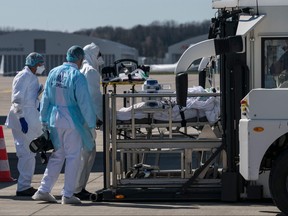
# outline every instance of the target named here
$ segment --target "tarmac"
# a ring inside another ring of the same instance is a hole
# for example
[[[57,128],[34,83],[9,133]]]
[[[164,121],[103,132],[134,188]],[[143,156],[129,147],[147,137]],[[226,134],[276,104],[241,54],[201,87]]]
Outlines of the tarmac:
[[[151,215],[164,215],[168,216],[173,215],[219,215],[256,216],[261,215],[272,216],[284,216],[270,199],[262,201],[244,201],[231,203],[216,201],[189,201],[184,202],[174,201],[152,201],[116,202],[99,202],[83,201],[82,204],[74,205],[61,205],[61,190],[64,184],[64,172],[62,171],[51,193],[59,200],[58,205],[40,201],[35,201],[30,197],[19,197],[15,196],[17,182],[17,178],[19,174],[17,170],[17,159],[13,142],[13,138],[10,130],[3,126],[4,132],[4,137],[10,168],[11,176],[16,180],[12,182],[0,182],[0,215],[91,215]],[[102,140],[103,136],[102,131],[97,131],[97,137],[96,160],[87,185],[87,190],[93,192],[103,188],[103,151]],[[10,100],[12,77],[0,77],[0,116],[7,115],[10,105]],[[41,163],[39,155],[37,155],[37,161],[35,173],[32,184],[36,189],[40,184],[45,168]],[[169,82],[174,82],[174,75],[164,75],[156,78]],[[40,82],[44,84],[46,77],[40,77]]]

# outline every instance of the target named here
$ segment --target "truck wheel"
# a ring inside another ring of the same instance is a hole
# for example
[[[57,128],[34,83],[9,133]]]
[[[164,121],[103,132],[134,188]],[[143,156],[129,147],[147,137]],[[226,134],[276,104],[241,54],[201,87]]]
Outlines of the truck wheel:
[[[279,209],[283,212],[288,215],[288,204],[287,206],[288,200],[288,151],[286,150],[279,156],[278,157],[273,164],[270,174],[269,181],[269,186],[271,195],[274,202]]]

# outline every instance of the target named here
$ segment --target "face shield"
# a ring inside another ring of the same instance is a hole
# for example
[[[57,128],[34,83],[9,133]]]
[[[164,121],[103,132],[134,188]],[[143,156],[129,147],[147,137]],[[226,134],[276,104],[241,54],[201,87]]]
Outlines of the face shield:
[[[97,57],[96,64],[98,67],[99,67],[105,63],[101,53],[100,51]]]

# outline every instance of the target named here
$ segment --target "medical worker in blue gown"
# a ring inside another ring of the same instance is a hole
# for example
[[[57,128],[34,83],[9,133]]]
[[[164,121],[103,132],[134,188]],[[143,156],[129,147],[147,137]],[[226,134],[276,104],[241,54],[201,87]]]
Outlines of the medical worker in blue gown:
[[[50,193],[59,175],[65,160],[65,177],[64,186],[62,190],[62,204],[76,204],[81,203],[80,199],[74,196],[77,174],[81,159],[81,149],[83,148],[87,151],[91,151],[94,146],[96,119],[96,115],[92,107],[91,97],[90,97],[85,76],[79,70],[84,59],[84,52],[82,48],[78,46],[72,46],[67,52],[66,58],[68,62],[51,70],[46,81],[41,103],[40,119],[44,127],[48,127],[55,150],[50,157],[38,191],[33,195],[32,199],[57,203],[57,199]]]
[[[99,66],[103,65],[104,61],[101,55],[100,49],[95,43],[90,43],[83,48],[85,55],[82,68],[79,70],[85,75],[88,85],[88,87],[92,101],[92,105],[94,110],[96,114],[98,124],[103,121],[102,112],[102,97],[101,88],[100,84],[101,78],[99,70]],[[82,200],[88,200],[92,198],[91,196],[92,194],[86,190],[86,186],[89,178],[90,173],[94,164],[96,153],[96,142],[92,151],[87,151],[83,148],[82,155],[82,159],[80,167],[77,178],[77,185],[75,191],[75,196]]]
[[[38,137],[43,133],[41,124],[39,120],[39,102],[38,97],[43,87],[40,85],[36,74],[41,74],[45,69],[43,56],[39,53],[33,52],[26,57],[25,66],[13,79],[11,100],[12,104],[5,124],[7,127],[12,129],[12,133],[16,149],[16,154],[18,158],[17,169],[18,167],[19,174],[17,186],[16,196],[32,196],[37,190],[30,185],[34,174],[36,161],[35,160],[35,153],[32,153],[29,149],[29,145],[32,140]]]

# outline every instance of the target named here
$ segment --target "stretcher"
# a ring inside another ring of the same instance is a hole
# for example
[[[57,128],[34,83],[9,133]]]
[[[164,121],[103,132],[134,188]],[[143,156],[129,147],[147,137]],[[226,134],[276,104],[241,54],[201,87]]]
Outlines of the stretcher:
[[[164,182],[168,186],[181,185],[195,173],[195,169],[199,168],[213,153],[213,151],[221,146],[221,136],[219,136],[221,128],[219,112],[220,108],[219,98],[220,93],[201,91],[196,92],[190,91],[186,107],[179,107],[176,102],[176,97],[175,93],[168,92],[151,94],[141,92],[135,93],[125,93],[121,94],[111,93],[104,95],[105,107],[105,141],[106,162],[105,183],[105,188],[138,187],[144,186],[157,187]],[[208,174],[210,164],[218,164],[219,157],[213,159],[207,165],[207,167],[199,176],[203,181]],[[172,164],[165,164],[165,168],[161,162],[163,155],[170,157],[177,158],[177,162]],[[214,180],[217,185],[220,180],[216,178],[218,172],[213,170]],[[220,165],[214,166],[216,170],[220,166],[225,168],[225,162],[219,162]],[[125,101],[126,107],[118,107],[121,101]],[[142,173],[138,175],[132,172]],[[111,169],[112,175],[109,174]]]

